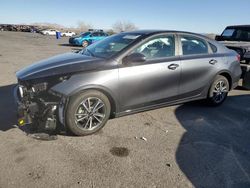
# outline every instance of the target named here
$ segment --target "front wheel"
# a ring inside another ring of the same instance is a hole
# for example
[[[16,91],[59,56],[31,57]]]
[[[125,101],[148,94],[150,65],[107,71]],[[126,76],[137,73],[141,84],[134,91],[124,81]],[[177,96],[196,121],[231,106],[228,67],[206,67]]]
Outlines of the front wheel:
[[[84,40],[82,43],[82,47],[85,48],[89,45],[88,41]]]
[[[80,136],[89,135],[94,133],[98,131],[102,128],[103,128],[109,118],[111,110],[111,106],[108,98],[102,93],[98,91],[94,90],[90,90],[75,95],[75,96],[71,97],[68,105],[66,111],[66,128],[71,132],[76,135]]]
[[[229,83],[226,77],[225,77],[221,75],[217,75],[215,79],[209,90],[208,97],[207,96],[207,101],[210,105],[215,106],[221,105],[225,100],[227,97],[229,90]]]

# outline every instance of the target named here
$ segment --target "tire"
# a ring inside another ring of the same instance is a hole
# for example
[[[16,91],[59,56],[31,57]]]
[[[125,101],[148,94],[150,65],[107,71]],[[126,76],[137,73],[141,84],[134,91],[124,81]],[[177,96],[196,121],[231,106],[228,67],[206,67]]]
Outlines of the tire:
[[[82,47],[86,48],[89,44],[88,41],[84,40],[82,43]]]
[[[66,125],[65,125],[67,130],[75,135],[79,136],[83,136],[88,135],[95,133],[104,127],[110,116],[111,108],[110,102],[107,96],[100,92],[95,90],[88,90],[77,94],[70,98],[69,102],[66,109],[65,119]]]
[[[221,75],[217,75],[214,81],[210,87],[208,94],[207,101],[209,105],[214,106],[218,106],[222,104],[226,99],[230,88],[229,86],[229,82],[227,78]]]

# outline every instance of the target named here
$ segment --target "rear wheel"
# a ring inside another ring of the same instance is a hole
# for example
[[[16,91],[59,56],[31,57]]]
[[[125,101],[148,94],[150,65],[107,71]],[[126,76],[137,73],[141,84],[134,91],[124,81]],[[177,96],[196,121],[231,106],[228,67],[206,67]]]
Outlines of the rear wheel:
[[[69,131],[76,135],[80,136],[89,135],[94,133],[98,131],[102,128],[103,128],[109,118],[111,109],[111,106],[108,98],[102,93],[98,91],[94,90],[91,90],[80,93],[76,95],[71,98],[67,107],[66,114],[66,126]]]
[[[213,106],[217,106],[222,104],[225,100],[226,99],[230,88],[229,87],[229,83],[226,77],[225,77],[221,75],[217,75],[213,83],[210,88],[207,99],[208,103]]]

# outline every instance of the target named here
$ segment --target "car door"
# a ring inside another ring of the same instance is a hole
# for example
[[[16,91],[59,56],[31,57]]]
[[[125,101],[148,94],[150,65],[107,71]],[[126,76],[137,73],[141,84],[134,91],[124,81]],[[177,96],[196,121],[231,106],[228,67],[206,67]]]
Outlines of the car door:
[[[180,56],[182,72],[181,71],[181,76],[179,94],[182,99],[193,97],[198,97],[202,95],[202,92],[206,91],[214,77],[217,72],[217,69],[220,63],[219,62],[223,61],[223,56],[213,54],[213,50],[217,47],[213,46],[214,49],[211,48],[209,43],[205,40],[201,38],[191,35],[185,34],[183,35],[179,35],[178,40],[179,38],[181,56]],[[203,93],[205,96],[207,93]]]
[[[93,43],[99,40],[99,32],[93,32],[91,36],[91,39],[92,43]]]
[[[162,35],[151,38],[141,44],[132,51],[128,57],[134,54],[143,54],[146,59],[144,62],[124,62],[125,57],[119,70],[120,97],[120,101],[121,105],[123,111],[128,111],[134,109],[171,101],[176,99],[178,94],[179,81],[180,77],[180,63],[179,58],[176,54],[176,46],[175,35],[171,34],[165,34],[167,35]]]

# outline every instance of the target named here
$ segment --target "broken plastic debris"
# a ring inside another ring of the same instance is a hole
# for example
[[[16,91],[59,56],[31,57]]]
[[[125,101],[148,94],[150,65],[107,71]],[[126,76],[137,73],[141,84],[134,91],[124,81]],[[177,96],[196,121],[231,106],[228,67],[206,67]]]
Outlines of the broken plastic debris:
[[[51,135],[44,133],[37,133],[33,134],[29,134],[30,137],[38,140],[42,140],[47,141],[56,140],[57,138],[57,136],[55,135]]]

